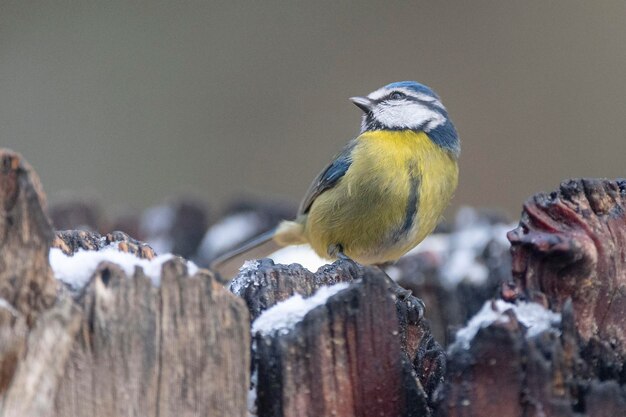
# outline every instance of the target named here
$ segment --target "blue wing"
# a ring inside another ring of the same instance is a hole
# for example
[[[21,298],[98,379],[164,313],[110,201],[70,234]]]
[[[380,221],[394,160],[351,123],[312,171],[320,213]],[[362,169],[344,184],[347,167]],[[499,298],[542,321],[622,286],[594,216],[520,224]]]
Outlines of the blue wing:
[[[316,178],[311,185],[301,203],[298,214],[307,214],[313,202],[320,194],[336,185],[339,180],[343,177],[349,168],[352,162],[352,151],[356,144],[356,140],[352,140]]]

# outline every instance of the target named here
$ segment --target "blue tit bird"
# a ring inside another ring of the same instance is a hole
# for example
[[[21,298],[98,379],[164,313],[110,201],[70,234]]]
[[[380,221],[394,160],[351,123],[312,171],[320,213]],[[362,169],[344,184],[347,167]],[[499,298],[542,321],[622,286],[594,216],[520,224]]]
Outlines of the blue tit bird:
[[[351,101],[363,111],[360,134],[348,144],[314,180],[302,201],[295,220],[282,222],[277,227],[236,250],[221,257],[211,265],[224,276],[233,276],[245,260],[263,257],[284,246],[308,243],[320,257],[330,259],[345,257],[364,265],[379,264],[395,261],[423,240],[435,227],[453,195],[458,181],[458,160],[460,153],[460,140],[444,106],[436,93],[425,85],[411,81],[390,83],[364,97],[351,97]]]

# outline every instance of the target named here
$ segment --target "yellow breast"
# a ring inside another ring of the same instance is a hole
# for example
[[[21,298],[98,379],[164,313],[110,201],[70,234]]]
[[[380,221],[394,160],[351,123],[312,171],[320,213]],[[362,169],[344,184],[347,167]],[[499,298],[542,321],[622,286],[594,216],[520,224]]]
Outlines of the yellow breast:
[[[341,245],[346,255],[363,264],[381,263],[397,259],[420,242],[433,230],[454,192],[458,178],[458,169],[456,159],[431,141],[425,133],[409,131],[371,131],[360,135],[352,154],[352,162],[347,172],[337,185],[318,196],[312,205],[305,224],[305,237],[319,255],[327,257],[329,245]]]

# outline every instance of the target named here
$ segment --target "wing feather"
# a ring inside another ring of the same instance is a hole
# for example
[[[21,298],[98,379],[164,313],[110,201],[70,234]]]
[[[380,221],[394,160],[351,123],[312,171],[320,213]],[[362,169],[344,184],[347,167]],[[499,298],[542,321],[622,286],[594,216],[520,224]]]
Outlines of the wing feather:
[[[314,200],[325,191],[335,186],[338,182],[345,174],[349,168],[352,162],[352,152],[357,143],[353,138],[340,153],[336,155],[332,162],[320,173],[312,183],[301,203],[298,213],[300,215],[308,213]]]

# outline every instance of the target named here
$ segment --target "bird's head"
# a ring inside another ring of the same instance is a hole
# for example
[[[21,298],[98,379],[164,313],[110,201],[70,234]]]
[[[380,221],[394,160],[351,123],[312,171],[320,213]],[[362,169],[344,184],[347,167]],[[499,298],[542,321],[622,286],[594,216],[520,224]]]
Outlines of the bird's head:
[[[403,81],[389,84],[375,91],[364,97],[353,97],[349,99],[364,112],[361,125],[361,133],[376,130],[406,130],[423,131],[437,144],[449,150],[458,156],[460,149],[459,140],[453,125],[449,119],[446,109],[435,92],[425,85],[412,81]]]

